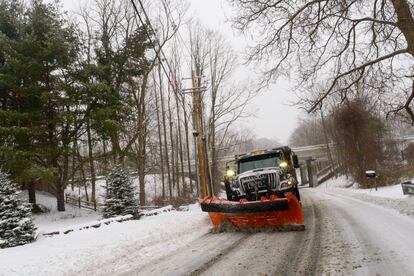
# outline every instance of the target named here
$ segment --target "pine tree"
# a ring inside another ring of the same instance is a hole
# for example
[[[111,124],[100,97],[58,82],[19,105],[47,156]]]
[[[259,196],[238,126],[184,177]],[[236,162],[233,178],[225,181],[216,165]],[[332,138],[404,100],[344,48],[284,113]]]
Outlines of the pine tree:
[[[11,182],[8,175],[0,170],[0,248],[10,247],[29,243],[35,239],[35,228],[31,214],[31,206],[22,202],[19,197],[19,192],[15,184]]]
[[[105,206],[103,210],[103,214],[104,218],[107,218],[122,215],[134,215],[132,216],[138,220],[139,216],[137,200],[135,194],[135,188],[128,173],[121,166],[117,166],[108,174],[106,182],[106,189]]]
[[[79,99],[78,90],[71,86],[73,73],[78,55],[78,38],[74,26],[64,19],[63,13],[59,9],[58,3],[44,3],[40,0],[32,1],[27,5],[23,5],[23,1],[7,0],[0,0],[0,150],[0,165],[8,171],[15,182],[24,186],[28,187],[30,203],[35,203],[34,194],[35,182],[51,183],[56,193],[59,211],[64,211],[64,191],[68,175],[68,158],[71,142],[79,125],[76,105],[83,105]]]

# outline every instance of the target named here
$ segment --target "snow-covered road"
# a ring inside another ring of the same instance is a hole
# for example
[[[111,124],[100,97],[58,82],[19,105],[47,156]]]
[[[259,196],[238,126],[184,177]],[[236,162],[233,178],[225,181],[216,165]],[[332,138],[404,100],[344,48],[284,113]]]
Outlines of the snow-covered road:
[[[316,189],[301,189],[306,227],[306,231],[262,233],[249,234],[245,233],[226,233],[214,234],[209,232],[211,225],[206,214],[196,205],[192,205],[188,212],[171,212],[152,217],[146,217],[140,220],[112,224],[96,229],[91,229],[48,238],[40,236],[38,241],[28,245],[0,250],[0,275],[344,275],[414,275],[414,220],[412,214],[413,198],[385,198],[343,189],[320,187]]]
[[[414,220],[400,214],[396,211],[328,191],[307,189],[303,189],[302,193],[305,216],[306,231],[246,234],[238,233],[205,234],[200,238],[155,261],[143,267],[132,266],[121,273],[127,275],[301,275],[308,274],[389,275],[414,275]]]

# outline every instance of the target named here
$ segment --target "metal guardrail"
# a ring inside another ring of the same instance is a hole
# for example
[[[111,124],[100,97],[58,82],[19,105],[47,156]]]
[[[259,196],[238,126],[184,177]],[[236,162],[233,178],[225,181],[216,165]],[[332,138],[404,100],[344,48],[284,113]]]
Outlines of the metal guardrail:
[[[400,185],[402,185],[403,194],[406,195],[414,195],[414,183],[410,182],[412,181],[406,181],[408,182],[404,182]]]

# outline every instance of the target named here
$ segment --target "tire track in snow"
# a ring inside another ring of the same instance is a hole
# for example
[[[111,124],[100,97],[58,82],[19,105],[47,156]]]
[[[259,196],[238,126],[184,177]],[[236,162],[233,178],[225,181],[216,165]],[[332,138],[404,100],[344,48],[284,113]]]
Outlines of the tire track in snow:
[[[303,188],[301,194],[304,213],[306,229],[304,232],[297,232],[293,241],[287,251],[286,258],[278,265],[278,269],[274,271],[274,275],[315,275],[318,265],[321,241],[321,214],[319,209],[312,198]]]
[[[154,260],[152,263],[125,273],[125,275],[189,275],[190,273],[199,274],[209,266],[229,252],[238,246],[249,235],[241,233],[233,233],[229,236],[228,233],[216,234],[211,234],[209,233],[176,250],[168,255],[162,258]]]
[[[200,275],[213,265],[218,261],[242,244],[249,237],[246,233],[246,235],[239,240],[238,240],[228,247],[223,250],[214,257],[195,270],[187,274],[190,276],[193,276]]]
[[[248,238],[244,240],[242,244],[229,252],[217,261],[208,267],[201,275],[296,275],[313,274],[317,267],[318,255],[318,247],[320,243],[319,229],[321,225],[318,225],[319,211],[316,207],[312,199],[308,196],[304,195],[303,202],[305,217],[306,231],[279,232],[250,234]]]
[[[328,201],[324,205],[329,204],[335,217],[336,224],[343,230],[339,233],[343,241],[349,243],[352,254],[348,256],[347,262],[351,265],[346,270],[349,274],[360,275],[412,275],[414,272],[414,266],[411,260],[414,253],[414,242],[413,237],[414,221],[408,217],[401,215],[394,211],[372,203],[368,203],[351,197],[327,192],[315,195]]]
[[[315,251],[315,247],[319,242],[319,238],[315,233],[319,228],[317,221],[318,213],[311,198],[305,195],[303,201],[307,227],[306,231],[280,232],[261,232],[252,234],[235,232],[226,232],[218,234],[207,234],[185,246],[180,248],[167,256],[154,261],[151,265],[145,266],[135,271],[145,275],[240,275],[251,274],[255,275],[292,274],[292,263],[300,261],[300,265],[294,274],[303,274],[302,271],[313,272],[316,267],[317,256],[313,255],[309,258],[309,252]]]

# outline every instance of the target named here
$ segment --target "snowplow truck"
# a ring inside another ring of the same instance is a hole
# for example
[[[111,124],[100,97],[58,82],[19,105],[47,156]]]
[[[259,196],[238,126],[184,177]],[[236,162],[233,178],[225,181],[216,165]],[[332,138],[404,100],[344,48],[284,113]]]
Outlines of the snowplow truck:
[[[302,208],[296,175],[296,170],[299,166],[298,158],[289,147],[281,147],[265,150],[260,150],[240,155],[236,155],[232,165],[227,164],[225,172],[224,181],[226,191],[227,199],[223,199],[215,197],[206,197],[200,201],[201,209],[208,213],[214,226],[218,226],[222,223],[229,222],[238,227],[259,227],[303,224],[303,213]]]

